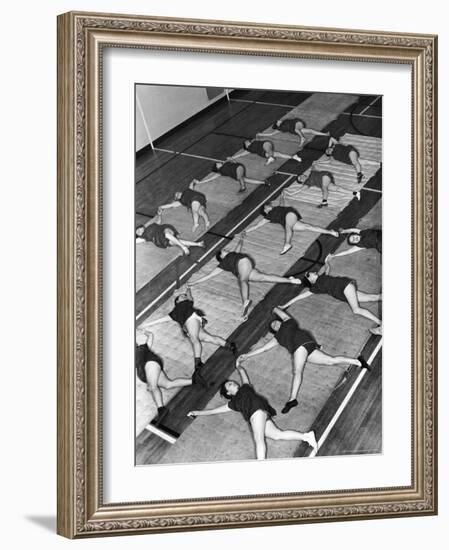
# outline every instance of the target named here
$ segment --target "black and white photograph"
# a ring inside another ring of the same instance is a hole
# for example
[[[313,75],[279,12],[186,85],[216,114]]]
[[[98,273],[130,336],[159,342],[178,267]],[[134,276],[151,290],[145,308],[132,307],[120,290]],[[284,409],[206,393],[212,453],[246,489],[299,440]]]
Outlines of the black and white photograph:
[[[135,85],[135,287],[136,291],[135,394],[136,465],[273,459],[382,453],[382,96],[376,95],[299,91],[168,86],[143,83]]]

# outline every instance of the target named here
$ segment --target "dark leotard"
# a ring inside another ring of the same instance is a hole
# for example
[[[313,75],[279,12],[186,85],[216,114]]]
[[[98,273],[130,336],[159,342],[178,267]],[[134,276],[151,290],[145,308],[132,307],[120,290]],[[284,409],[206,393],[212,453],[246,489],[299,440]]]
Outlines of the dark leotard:
[[[349,152],[355,151],[359,155],[358,151],[354,146],[350,145],[343,145],[337,143],[333,148],[332,155],[334,159],[340,162],[347,164],[353,164],[349,156]]]
[[[280,345],[288,350],[292,356],[299,347],[305,347],[309,354],[315,349],[320,347],[315,340],[311,333],[305,330],[301,329],[294,319],[287,319],[289,320],[283,321],[278,331],[276,332],[275,337]]]
[[[343,301],[347,301],[345,296],[344,291],[350,283],[354,284],[354,280],[350,278],[346,277],[330,276],[322,274],[324,275],[319,276],[315,283],[311,285],[310,290],[312,293],[319,294],[326,294],[331,296],[339,300]]]
[[[230,272],[237,277],[239,276],[238,265],[241,259],[245,258],[249,259],[253,268],[255,267],[255,262],[252,257],[246,254],[234,252],[230,252],[219,262],[218,267],[222,270]]]
[[[171,245],[165,235],[165,230],[168,229],[172,230],[174,236],[178,236],[179,232],[172,225],[166,224],[158,224],[154,223],[145,228],[144,232],[141,237],[147,241],[153,242],[157,247],[162,248],[166,248]]]
[[[282,132],[294,134],[296,133],[295,128],[297,123],[299,122],[302,124],[303,128],[307,125],[305,123],[302,119],[296,118],[289,118],[282,120],[280,124],[277,129]]]
[[[381,254],[382,250],[382,230],[378,229],[368,229],[364,230],[361,230],[360,235],[360,242],[354,245],[363,248],[373,248],[377,249]]]
[[[314,137],[311,141],[304,146],[305,149],[310,149],[316,151],[320,151],[325,152],[326,150],[329,146],[330,137],[326,135],[319,135]]]
[[[263,410],[267,412],[269,417],[275,416],[277,414],[275,409],[271,406],[265,397],[255,392],[252,386],[248,384],[243,384],[238,391],[229,401],[228,405],[230,409],[241,413],[246,421],[249,421],[252,415],[258,410]]]
[[[244,165],[240,163],[229,162],[225,162],[221,168],[217,170],[221,175],[232,178],[236,180],[237,180],[237,171],[238,167],[243,167],[244,170],[243,174],[244,176],[246,171]]]
[[[145,369],[146,364],[149,362],[155,362],[160,365],[162,371],[163,369],[163,360],[159,356],[149,349],[147,344],[143,344],[138,346],[136,344],[135,353],[135,360],[137,375],[142,382],[147,383],[147,379]]]
[[[248,152],[259,155],[260,156],[265,158],[266,156],[266,152],[263,146],[266,141],[257,140],[253,140],[250,144],[246,149]]]
[[[175,321],[183,328],[187,320],[195,313],[204,319],[205,313],[201,310],[194,307],[193,301],[189,300],[184,300],[177,303],[174,308],[168,315]]]
[[[310,187],[317,186],[315,187],[321,188],[322,186],[322,181],[324,176],[328,176],[330,178],[331,182],[331,183],[335,183],[334,177],[332,173],[328,171],[319,171],[313,170],[308,177],[304,184]]]
[[[271,211],[267,213],[262,213],[263,216],[272,223],[276,223],[281,225],[285,228],[287,214],[291,212],[295,214],[300,221],[301,216],[295,208],[291,207],[275,206]]]
[[[187,189],[183,191],[179,201],[182,205],[191,210],[192,202],[196,201],[196,202],[200,203],[205,208],[207,203],[206,196],[202,193],[198,192],[191,189]]]

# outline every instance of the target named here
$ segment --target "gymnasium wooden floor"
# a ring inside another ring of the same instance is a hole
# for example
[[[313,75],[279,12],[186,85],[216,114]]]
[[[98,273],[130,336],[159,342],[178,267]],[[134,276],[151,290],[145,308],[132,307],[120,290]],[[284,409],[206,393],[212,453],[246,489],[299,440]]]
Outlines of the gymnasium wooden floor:
[[[164,223],[173,223],[186,239],[205,240],[207,247],[184,258],[175,250],[160,250],[150,243],[139,245],[136,251],[136,324],[165,315],[173,308],[173,296],[179,286],[212,270],[216,265],[214,255],[232,236],[254,222],[262,204],[277,197],[284,187],[298,192],[288,203],[298,209],[306,222],[328,228],[381,226],[381,140],[382,122],[381,99],[375,96],[248,90],[231,92],[231,101],[221,101],[160,139],[152,150],[138,154],[136,166],[136,225],[149,220],[156,212],[158,205],[171,201],[175,191],[185,189],[193,178],[201,179],[209,173],[214,160],[222,160],[240,150],[243,140],[268,129],[277,118],[295,115],[305,119],[309,127],[338,134],[342,143],[352,143],[359,149],[364,175],[360,201],[353,198],[352,191],[359,189],[353,168],[334,161],[324,164],[322,152],[306,146],[300,152],[303,162],[279,160],[267,167],[263,160],[252,155],[241,159],[250,177],[269,178],[270,187],[248,185],[246,194],[237,194],[237,182],[223,177],[198,187],[207,197],[212,226],[207,234],[192,236],[190,216],[184,208],[174,209],[164,216]],[[353,315],[348,306],[327,296],[313,296],[294,305],[289,311],[303,327],[311,330],[324,350],[332,354],[356,356],[361,353],[372,362],[373,371],[342,367],[329,368],[308,364],[298,399],[299,405],[287,415],[278,414],[276,421],[280,428],[314,429],[320,442],[319,455],[377,453],[382,451],[382,389],[381,338],[369,335],[370,321]],[[239,413],[189,419],[185,416],[189,410],[215,407],[224,403],[216,392],[226,377],[235,377],[233,357],[226,351],[206,344],[203,353],[206,377],[212,386],[206,390],[193,387],[163,392],[170,411],[162,424],[168,432],[180,434],[173,445],[144,428],[156,414],[156,408],[143,383],[136,379],[136,464],[245,460],[255,458],[250,431]],[[195,304],[207,313],[209,331],[235,340],[241,353],[265,340],[272,308],[295,296],[295,289],[290,285],[251,285],[251,295],[254,306],[246,323],[240,317],[241,307],[237,283],[232,275],[225,273],[203,284],[193,287]],[[297,274],[319,266],[327,254],[347,247],[343,239],[307,232],[295,233],[293,250],[284,256],[279,256],[282,240],[282,227],[270,224],[246,236],[244,250],[254,257],[260,270],[280,274]],[[287,399],[291,378],[289,355],[279,348],[245,362],[252,383],[279,412]],[[155,349],[164,359],[168,377],[191,376],[193,365],[191,347],[175,323],[154,326]],[[360,290],[377,293],[381,287],[381,264],[378,252],[365,250],[356,254],[335,259],[332,265],[332,274],[356,278]],[[303,188],[293,180],[297,174],[308,173],[313,162],[335,174],[339,189],[330,193],[328,209],[316,209],[322,195],[318,189]],[[268,458],[309,456],[311,448],[292,442],[268,442]],[[282,135],[273,140],[278,150],[291,154],[300,149],[293,136]],[[377,315],[381,314],[379,303],[368,306]]]

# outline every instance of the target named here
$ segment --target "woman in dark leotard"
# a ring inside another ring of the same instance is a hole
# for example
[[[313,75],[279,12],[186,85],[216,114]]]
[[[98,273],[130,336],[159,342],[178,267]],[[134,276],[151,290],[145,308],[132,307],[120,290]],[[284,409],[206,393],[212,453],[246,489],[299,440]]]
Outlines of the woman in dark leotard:
[[[206,323],[205,315],[203,311],[194,307],[194,302],[190,287],[187,291],[180,294],[176,297],[174,309],[168,314],[158,319],[147,322],[141,328],[145,328],[169,321],[174,321],[178,323],[185,335],[189,338],[194,354],[194,374],[192,378],[193,383],[198,383],[207,386],[204,378],[201,373],[203,363],[201,358],[202,354],[202,342],[211,343],[215,345],[224,347],[230,350],[234,355],[237,353],[235,343],[230,342],[219,336],[209,333],[204,327]]]
[[[217,162],[213,165],[212,170],[213,174],[201,180],[194,179],[192,183],[194,187],[199,184],[208,183],[216,179],[221,176],[229,177],[239,182],[240,186],[239,192],[245,192],[247,183],[259,185],[267,184],[265,181],[247,177],[246,174],[246,169],[244,165],[236,162],[230,157],[229,157],[226,162]]]
[[[295,118],[286,118],[278,120],[272,125],[273,132],[268,132],[258,133],[257,136],[261,138],[273,136],[281,132],[284,133],[288,133],[299,136],[300,141],[300,147],[304,144],[307,138],[306,136],[328,135],[330,134],[311,129],[306,127],[306,123],[302,119],[294,117]]]
[[[266,438],[274,440],[282,440],[305,441],[316,450],[317,444],[314,431],[304,433],[294,430],[282,430],[277,427],[271,418],[277,414],[266,398],[255,391],[244,368],[238,365],[237,370],[240,376],[241,384],[229,379],[223,383],[220,390],[220,394],[229,401],[226,405],[212,409],[190,411],[187,416],[194,418],[198,416],[206,416],[235,411],[240,412],[246,421],[250,424],[255,446],[257,460],[265,460],[267,453]]]
[[[297,155],[290,155],[274,150],[274,144],[270,141],[254,140],[245,140],[243,143],[243,151],[234,155],[231,158],[235,160],[249,154],[254,154],[267,159],[265,164],[269,164],[275,161],[276,158],[280,158],[288,160],[292,159],[298,162],[301,162],[301,158]]]
[[[223,249],[217,253],[216,258],[219,263],[217,267],[210,273],[189,284],[191,286],[204,282],[220,274],[224,271],[228,271],[235,275],[238,280],[243,307],[242,318],[246,320],[251,303],[249,296],[249,282],[276,283],[280,283],[301,284],[301,280],[293,277],[283,277],[276,275],[264,273],[256,269],[254,261],[252,257],[246,254],[242,254],[243,240],[241,236],[233,252]]]
[[[203,248],[205,245],[204,241],[196,242],[186,240],[179,237],[179,233],[174,226],[167,224],[161,224],[161,212],[158,212],[158,215],[154,218],[148,221],[146,224],[137,226],[136,231],[136,244],[140,244],[146,242],[153,242],[158,248],[166,248],[172,246],[177,246],[182,250],[185,255],[189,255],[189,247],[199,247]]]
[[[330,266],[327,260],[323,267],[317,272],[307,272],[303,283],[308,289],[300,293],[294,298],[279,308],[284,310],[293,304],[314,294],[326,294],[334,298],[347,303],[355,315],[360,315],[376,323],[376,327],[369,330],[374,334],[381,334],[381,320],[367,309],[360,307],[360,303],[375,302],[382,300],[382,294],[369,294],[358,290],[354,280],[347,277],[329,276]]]
[[[169,379],[164,371],[163,361],[157,354],[152,351],[153,339],[153,333],[139,329],[136,332],[136,338],[135,359],[137,375],[139,379],[147,385],[147,389],[151,394],[157,406],[158,414],[156,421],[160,421],[167,412],[163,402],[163,397],[160,388],[169,389],[188,386],[192,384],[192,380],[185,378]]]
[[[302,381],[304,368],[308,360],[311,363],[326,366],[338,366],[344,364],[354,365],[369,369],[370,367],[361,355],[357,359],[344,356],[332,356],[320,350],[320,346],[315,340],[311,333],[299,327],[295,319],[279,308],[274,308],[273,312],[277,318],[270,323],[270,331],[275,335],[266,344],[249,352],[240,356],[237,361],[238,364],[249,358],[265,352],[279,345],[287,349],[292,358],[293,374],[290,396],[281,412],[286,414],[294,407],[298,405],[297,397]]]
[[[284,206],[284,195],[282,193],[279,206],[273,206],[272,203],[267,203],[263,206],[261,211],[262,217],[255,225],[245,230],[244,235],[253,231],[269,223],[273,223],[281,225],[284,229],[284,245],[280,254],[282,255],[288,252],[292,247],[292,240],[294,231],[309,231],[324,234],[328,234],[337,237],[339,232],[330,230],[309,224],[301,221],[301,216],[295,208]]]
[[[363,176],[361,166],[359,160],[360,155],[358,151],[354,146],[350,145],[344,145],[339,143],[336,139],[331,137],[329,140],[329,144],[326,150],[326,154],[329,160],[333,157],[337,161],[346,164],[352,165],[356,171],[357,177],[357,182],[361,183]]]
[[[355,253],[365,249],[375,249],[382,255],[382,229],[366,229],[362,230],[357,228],[351,228],[349,229],[340,229],[339,235],[348,234],[347,242],[351,247],[342,252],[328,256],[329,259],[347,255]]]
[[[192,214],[193,222],[192,232],[195,232],[199,227],[199,218],[201,217],[204,222],[206,231],[210,227],[210,223],[206,208],[207,202],[206,197],[204,194],[194,190],[194,183],[192,182],[188,188],[181,192],[181,191],[176,192],[174,196],[174,200],[170,203],[162,205],[158,208],[158,213],[162,214],[163,211],[172,208],[177,208],[184,205]]]
[[[302,174],[297,176],[296,181],[309,187],[318,187],[322,193],[322,202],[316,207],[320,208],[327,207],[328,203],[329,189],[332,185],[335,190],[337,187],[334,176],[331,172],[324,170],[318,170],[314,169],[312,164],[312,169],[308,176]],[[294,191],[287,189],[283,193],[288,197],[293,197],[301,193],[301,189]]]

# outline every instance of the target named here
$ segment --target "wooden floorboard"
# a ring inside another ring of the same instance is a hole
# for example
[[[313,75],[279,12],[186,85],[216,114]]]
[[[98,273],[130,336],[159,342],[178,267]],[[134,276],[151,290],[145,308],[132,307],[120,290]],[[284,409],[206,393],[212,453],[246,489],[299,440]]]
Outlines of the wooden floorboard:
[[[193,177],[204,177],[211,165],[205,160],[179,156],[150,177],[152,183],[144,187],[143,181],[136,189],[136,210],[154,214],[158,205],[171,200],[175,191],[186,188]],[[181,274],[202,256],[202,251],[193,251],[188,258],[175,258],[175,265],[169,265],[155,274],[151,272],[148,276],[148,282],[140,287],[136,295],[136,314],[141,322],[156,309],[162,300],[155,301],[164,289],[176,282]],[[227,214],[222,222],[212,228],[213,233],[225,234],[232,227],[265,195],[269,194],[265,189],[257,188],[234,210]],[[301,175],[322,155],[322,150],[306,149],[301,151],[302,163],[291,161],[284,162],[278,170]],[[348,116],[340,115],[322,130],[332,132],[337,128],[347,127],[348,123]],[[220,137],[219,141],[214,139],[209,149],[203,150],[209,152],[214,148],[214,154],[226,155],[219,150],[227,145],[219,145],[220,141],[225,144],[229,138]],[[375,134],[379,124],[379,119],[369,119],[368,125]],[[210,235],[205,237],[206,249],[216,244],[217,239]],[[371,188],[381,189],[381,178],[374,178],[371,183]],[[251,217],[240,227],[239,232],[255,218]],[[280,181],[271,178],[274,186]],[[203,138],[206,146],[211,136],[207,139]],[[163,297],[169,297],[174,288]],[[154,303],[151,308],[146,309],[150,303]],[[362,98],[355,106],[361,102],[365,105]],[[145,316],[141,315],[145,309]],[[350,126],[351,131],[355,130]]]
[[[183,388],[169,403],[170,412],[164,420],[164,424],[171,430],[181,434],[192,421],[186,415],[189,410],[204,408],[218,390],[221,383],[228,378],[235,368],[235,360],[229,352],[220,348],[207,360],[204,369],[204,374],[210,385],[209,389],[202,389],[195,387]],[[255,307],[250,314],[248,320],[242,324],[230,335],[229,339],[235,341],[240,352],[248,351],[266,332],[273,307],[285,302],[293,297],[297,291],[289,285],[275,285]],[[159,463],[171,444],[145,431],[137,437],[136,446],[136,464]],[[357,226],[358,221],[373,208],[380,198],[379,194],[371,193],[362,201],[352,200],[349,204],[328,227],[332,229]],[[343,237],[336,238],[325,235],[319,237],[324,259],[327,254],[335,251],[344,239]],[[288,269],[287,275],[303,272],[305,268],[304,262],[301,258]],[[307,250],[304,256],[309,257],[313,254],[313,250]],[[381,178],[381,170],[372,179]],[[307,269],[311,263],[307,262]],[[316,244],[311,245],[316,249]],[[372,183],[370,179],[367,185]]]

